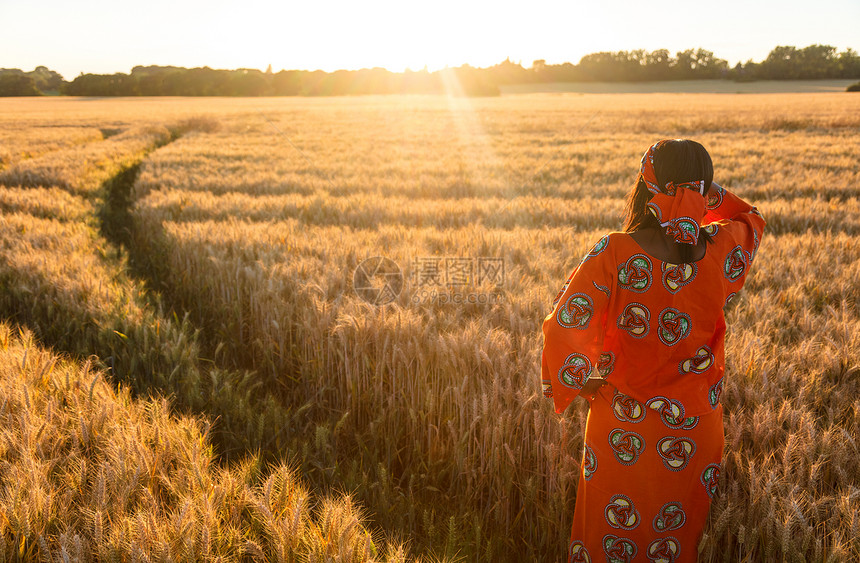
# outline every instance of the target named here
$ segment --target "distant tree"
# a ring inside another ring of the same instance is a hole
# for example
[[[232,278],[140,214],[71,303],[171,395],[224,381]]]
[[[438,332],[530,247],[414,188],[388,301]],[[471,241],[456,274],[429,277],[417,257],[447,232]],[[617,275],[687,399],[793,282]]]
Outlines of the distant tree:
[[[645,79],[645,68],[644,61],[647,51],[640,49],[629,51],[620,51],[616,53],[617,76],[614,80],[623,81],[639,81]]]
[[[492,76],[496,84],[520,84],[532,81],[533,75],[519,64],[511,62],[509,57],[504,61],[487,69]]]
[[[234,96],[261,96],[269,93],[269,83],[261,71],[256,69],[238,69],[231,73],[229,84],[229,95]]]
[[[187,70],[183,67],[155,65],[145,66],[139,65],[132,68],[131,75],[139,75],[165,72]]]
[[[63,93],[75,96],[129,96],[138,95],[137,82],[132,76],[121,73],[110,75],[82,74],[69,83],[64,86]]]
[[[749,59],[743,68],[747,71],[748,80],[755,80],[761,78],[762,74],[763,74],[761,68],[762,63],[757,63]]]
[[[676,53],[675,69],[674,76],[678,79],[695,79],[718,78],[728,75],[728,65],[727,61],[718,58],[710,51],[700,48],[695,50],[690,49]]]
[[[577,66],[568,62],[566,62],[559,65],[554,65],[554,73],[556,77],[556,82],[574,82],[583,80]]]
[[[274,75],[272,82],[273,94],[277,96],[297,95],[301,93],[302,89],[303,76],[308,71],[292,70],[291,71],[283,70]]]
[[[164,76],[160,74],[147,74],[145,75],[140,75],[135,77],[140,95],[145,96],[157,96],[164,95],[165,89],[165,84]]]
[[[645,78],[648,80],[669,80],[672,76],[672,65],[675,61],[666,49],[659,49],[648,53],[644,53],[643,61],[645,68]]]
[[[185,79],[184,84],[190,94],[178,94],[182,95],[215,96],[228,95],[230,87],[231,81],[230,77],[226,71],[215,70],[208,67],[192,68],[185,71]],[[267,78],[268,83],[271,84],[272,78]]]
[[[154,75],[160,77],[162,81],[162,90],[160,95],[181,96],[208,95],[215,95],[207,92],[209,86],[204,77],[198,76],[186,69],[178,69],[176,70],[167,70]]]
[[[37,88],[42,92],[58,92],[66,82],[59,73],[51,70],[44,66],[38,66],[31,72],[26,74],[32,77]]]
[[[299,95],[313,96],[316,95],[327,95],[328,87],[325,81],[327,75],[324,71],[317,70],[303,73],[302,87]]]
[[[582,80],[577,66],[567,62],[562,64],[550,65],[544,65],[539,75],[535,75],[533,78],[534,81],[547,82],[573,82]]]
[[[578,65],[583,73],[583,77],[587,80],[602,81],[610,81],[618,79],[619,72],[617,54],[610,52],[599,52],[586,55],[582,57]]]
[[[748,82],[756,80],[757,76],[757,64],[750,60],[745,63],[738,62],[733,69],[729,72],[728,77],[738,82]]]
[[[434,74],[440,82],[444,92],[459,96],[500,96],[500,89],[492,80],[490,74],[483,69],[477,69],[466,64],[459,67],[442,69]]]
[[[537,59],[532,62],[530,71],[532,76],[532,80],[540,83],[553,82],[553,76],[552,67],[547,65],[545,59]]]
[[[548,64],[545,59],[536,59],[528,69],[508,59],[488,68],[475,68],[468,65],[431,73],[427,69],[394,73],[382,68],[343,70],[332,72],[295,70],[273,73],[269,64],[265,72],[255,69],[217,70],[206,67],[190,69],[172,66],[135,66],[129,74],[100,75],[82,74],[70,83],[63,83],[60,75],[42,66],[29,73],[16,69],[0,69],[0,74],[19,78],[5,78],[7,91],[28,91],[25,78],[33,80],[36,88],[46,91],[59,86],[63,92],[72,95],[109,96],[128,95],[221,96],[384,94],[391,93],[444,93],[451,84],[448,79],[455,78],[463,95],[498,95],[500,85],[542,82],[675,80],[726,78],[742,81],[763,79],[860,78],[860,57],[852,48],[838,54],[833,46],[811,45],[801,49],[791,46],[777,46],[759,63],[750,60],[730,68],[725,60],[702,48],[679,51],[673,58],[666,49],[602,52],[587,54],[577,63]]]
[[[403,93],[434,93],[439,91],[439,86],[437,82],[426,67],[419,71],[413,71],[407,70],[403,75],[400,84],[400,91]]]
[[[32,77],[21,74],[3,72],[0,76],[0,96],[4,97],[17,96],[38,96],[42,94],[37,87],[35,82]]]
[[[693,78],[695,72],[696,60],[694,52],[692,49],[688,49],[688,50],[677,52],[674,66],[675,72],[674,78],[683,80]]]
[[[327,96],[353,94],[355,85],[356,71],[338,70],[324,76],[320,84],[320,93]]]
[[[828,78],[838,76],[839,72],[839,66],[835,47],[827,45],[816,45],[808,46],[798,51],[796,64],[798,77],[805,79],[815,79]]]
[[[393,73],[381,67],[376,67],[369,69],[363,69],[352,72],[348,80],[347,93],[352,94],[386,94],[402,92],[402,79],[403,75],[399,73]]]
[[[837,59],[840,78],[860,78],[860,57],[857,52],[850,48],[849,48],[839,54]]]
[[[766,58],[760,65],[760,73],[761,77],[771,79],[792,79],[799,78],[797,71],[797,49],[793,46],[778,46],[771,50]]]
[[[700,48],[695,51],[696,73],[697,78],[718,78],[724,75],[728,68],[728,64],[726,60],[715,57],[713,52]]]
[[[778,46],[771,51],[765,60],[758,65],[757,72],[759,78],[772,79],[805,79],[846,78],[854,76],[860,76],[860,63],[855,52],[850,49],[838,54],[834,46],[815,44],[799,49],[793,46]]]

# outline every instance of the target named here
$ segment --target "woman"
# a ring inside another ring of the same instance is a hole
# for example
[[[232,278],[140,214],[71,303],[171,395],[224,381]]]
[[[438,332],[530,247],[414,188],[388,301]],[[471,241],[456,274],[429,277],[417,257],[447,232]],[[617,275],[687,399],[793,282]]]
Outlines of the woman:
[[[542,380],[545,395],[552,398],[559,414],[581,393],[590,403],[569,554],[570,561],[695,561],[698,544],[718,482],[724,439],[720,398],[723,383],[725,322],[723,308],[743,286],[766,223],[756,209],[714,183],[711,158],[701,144],[687,140],[662,140],[651,146],[643,156],[638,179],[628,200],[625,230],[602,236],[570,276],[543,322]]]

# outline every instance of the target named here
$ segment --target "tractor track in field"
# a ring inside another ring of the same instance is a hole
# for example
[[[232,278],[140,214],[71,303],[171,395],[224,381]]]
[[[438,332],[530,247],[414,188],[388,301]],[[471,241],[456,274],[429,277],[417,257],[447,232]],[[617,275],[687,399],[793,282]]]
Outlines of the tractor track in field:
[[[212,437],[221,461],[235,460],[253,452],[260,456],[263,461],[275,462],[284,456],[269,444],[261,436],[257,439],[246,435],[245,429],[256,426],[269,426],[275,421],[263,419],[267,416],[256,409],[240,409],[238,405],[272,400],[271,396],[259,390],[253,366],[230,364],[216,360],[218,343],[208,336],[199,319],[175,300],[166,279],[166,263],[157,256],[149,256],[134,244],[136,224],[133,212],[135,183],[148,155],[176,140],[180,137],[176,135],[167,142],[155,147],[134,164],[124,169],[103,183],[96,212],[99,234],[114,249],[127,277],[140,288],[147,306],[163,321],[180,321],[188,339],[200,347],[196,366],[204,380],[220,382],[205,389],[209,397],[196,401],[189,397],[175,396],[177,403],[196,413],[206,415],[214,421]],[[290,409],[285,405],[279,405],[281,412],[288,413]]]

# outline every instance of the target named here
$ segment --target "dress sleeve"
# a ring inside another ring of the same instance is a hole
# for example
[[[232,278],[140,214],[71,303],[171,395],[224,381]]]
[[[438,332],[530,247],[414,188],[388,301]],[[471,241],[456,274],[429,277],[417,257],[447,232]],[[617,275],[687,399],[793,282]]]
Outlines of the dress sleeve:
[[[544,396],[553,399],[556,412],[562,413],[578,394],[589,377],[598,372],[607,313],[615,278],[612,266],[610,239],[608,235],[599,240],[574,270],[556,297],[549,315],[545,317],[542,326],[544,345],[542,353],[541,373]]]
[[[721,187],[709,194],[706,207],[706,215],[703,221],[705,230],[719,241],[721,252],[725,252],[724,272],[727,303],[743,285],[760,243],[766,223],[759,211],[753,206],[734,194]]]

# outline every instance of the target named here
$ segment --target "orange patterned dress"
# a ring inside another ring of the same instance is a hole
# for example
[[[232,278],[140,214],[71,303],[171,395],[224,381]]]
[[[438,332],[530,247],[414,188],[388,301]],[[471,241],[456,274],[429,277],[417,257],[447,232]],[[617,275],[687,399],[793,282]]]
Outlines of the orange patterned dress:
[[[568,279],[543,323],[542,381],[545,395],[553,399],[556,412],[561,413],[578,394],[591,374],[601,374],[610,385],[604,385],[590,402],[568,561],[696,561],[698,544],[719,478],[724,438],[720,398],[723,384],[725,319],[723,308],[742,287],[759,245],[765,222],[755,208],[720,187],[709,194],[702,229],[712,237],[703,259],[689,264],[669,264],[647,254],[628,233],[614,232],[599,239]]]

